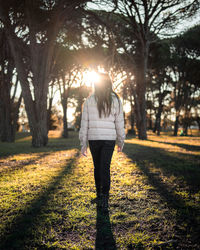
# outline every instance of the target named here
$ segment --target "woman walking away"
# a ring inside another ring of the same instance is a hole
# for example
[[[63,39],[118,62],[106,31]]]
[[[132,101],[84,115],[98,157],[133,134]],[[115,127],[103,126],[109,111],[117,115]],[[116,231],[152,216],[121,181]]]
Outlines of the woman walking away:
[[[116,142],[117,146],[117,151],[121,152],[123,148],[125,136],[124,123],[123,111],[122,104],[119,98],[112,88],[112,83],[108,74],[99,74],[100,77],[98,81],[94,82],[94,93],[87,98],[84,104],[83,109],[81,122],[81,126],[79,134],[79,138],[81,143],[81,151],[82,155],[87,156],[87,142],[89,142],[89,147],[92,155],[94,166],[94,175],[96,188],[97,200],[101,202],[103,209],[108,209],[108,202],[110,186],[110,165],[115,145]]]

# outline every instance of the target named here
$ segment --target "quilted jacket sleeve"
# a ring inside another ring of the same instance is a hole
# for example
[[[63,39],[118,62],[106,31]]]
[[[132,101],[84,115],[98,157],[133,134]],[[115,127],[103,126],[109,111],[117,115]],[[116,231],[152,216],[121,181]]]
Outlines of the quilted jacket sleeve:
[[[117,145],[121,147],[121,149],[123,149],[125,137],[124,120],[123,109],[121,101],[119,99],[119,103],[117,100],[117,105],[115,117],[115,125],[117,136]]]
[[[81,127],[79,132],[79,136],[80,144],[82,147],[87,147],[88,133],[89,122],[88,115],[88,106],[87,99],[84,104],[83,109],[81,121]]]

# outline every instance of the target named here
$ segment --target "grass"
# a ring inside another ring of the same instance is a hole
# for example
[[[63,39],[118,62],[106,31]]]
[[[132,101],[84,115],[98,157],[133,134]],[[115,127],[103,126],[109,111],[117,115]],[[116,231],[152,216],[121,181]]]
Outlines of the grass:
[[[71,132],[68,139],[61,139],[55,132],[50,134],[49,146],[42,148],[32,148],[29,134],[18,134],[16,143],[0,143],[0,229],[0,249],[6,250],[15,249],[107,249],[198,249],[200,245],[200,149],[200,141],[198,137],[173,137],[164,135],[158,136],[150,135],[147,141],[141,141],[135,138],[127,138],[123,153],[114,152],[111,168],[111,176],[112,182],[110,194],[110,206],[109,213],[102,213],[93,201],[95,194],[92,159],[90,153],[87,158],[81,157],[77,133]]]

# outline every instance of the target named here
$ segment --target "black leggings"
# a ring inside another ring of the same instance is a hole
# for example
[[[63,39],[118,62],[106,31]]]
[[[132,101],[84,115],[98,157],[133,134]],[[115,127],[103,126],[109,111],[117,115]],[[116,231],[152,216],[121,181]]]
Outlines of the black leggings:
[[[89,147],[92,155],[94,166],[94,174],[96,189],[97,195],[101,194],[100,193],[108,195],[109,194],[110,186],[110,165],[115,145],[115,140],[89,140]]]

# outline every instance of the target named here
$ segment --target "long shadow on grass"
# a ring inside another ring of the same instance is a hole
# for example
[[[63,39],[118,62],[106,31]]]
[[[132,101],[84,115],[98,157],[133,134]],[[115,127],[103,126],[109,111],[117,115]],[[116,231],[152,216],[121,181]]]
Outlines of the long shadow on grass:
[[[103,211],[102,212],[102,208],[98,205],[97,206],[97,213],[96,230],[97,230],[96,235],[95,249],[100,250],[113,250],[117,249],[116,246],[115,239],[114,239],[111,227],[110,221],[109,210]]]
[[[0,249],[7,249],[5,250],[18,249],[22,250],[25,249],[47,249],[42,246],[35,242],[34,243],[33,231],[37,229],[37,218],[41,213],[43,208],[47,205],[48,201],[55,192],[57,188],[63,179],[72,172],[72,170],[79,155],[79,152],[75,156],[68,161],[66,167],[62,170],[58,176],[56,176],[46,189],[42,192],[38,198],[34,200],[26,210],[22,212],[22,214],[17,217],[11,226],[6,228],[7,234],[2,236],[2,239],[0,239]]]
[[[51,152],[47,153],[45,153],[33,159],[28,160],[24,160],[14,161],[15,162],[11,161],[6,163],[10,165],[9,166],[5,168],[3,167],[5,166],[1,167],[2,164],[3,166],[4,162],[0,163],[0,177],[4,174],[6,174],[4,173],[10,174],[15,171],[18,170],[20,170],[29,165],[31,165],[35,163],[37,161],[51,154]]]
[[[171,175],[181,175],[188,182],[188,178],[186,169],[181,170],[180,165],[177,171],[174,164],[172,168],[168,166],[172,163],[183,164],[184,168],[188,167],[185,163],[191,164],[189,160],[188,161],[179,159],[174,156],[170,156],[167,152],[161,149],[157,148],[153,148],[145,146],[134,144],[126,144],[124,150],[127,156],[132,159],[147,178],[150,185],[154,187],[156,192],[161,196],[163,200],[167,202],[169,208],[173,208],[177,211],[176,216],[176,222],[177,220],[176,228],[179,239],[179,244],[181,244],[185,241],[191,241],[191,247],[197,246],[200,244],[199,233],[200,228],[198,222],[199,210],[185,203],[185,202],[181,197],[174,194],[174,193],[167,184],[163,182],[161,178],[156,174],[150,172],[149,165],[153,163],[154,166],[158,168],[162,168],[164,173]],[[198,170],[193,169],[193,188],[197,190],[199,184],[200,176],[198,167]],[[185,227],[180,228],[179,225],[183,224],[184,221]],[[190,239],[186,239],[185,235],[190,235]],[[189,184],[192,189],[192,183],[190,179]]]
[[[168,142],[160,141],[149,139],[147,140],[150,141],[160,143],[167,144],[180,147],[187,150],[188,151],[200,151],[200,146],[194,145],[184,144],[176,143]]]
[[[196,155],[179,153],[177,152],[168,152],[167,149],[165,150],[158,147],[150,147],[136,144],[132,143],[126,143],[124,151],[132,160],[138,164],[143,165],[145,161],[148,164],[152,164],[156,168],[161,168],[164,174],[169,177],[169,176],[174,175],[180,179],[184,180],[190,187],[190,189],[195,191],[199,190],[200,186],[200,169],[199,167],[200,157]]]

